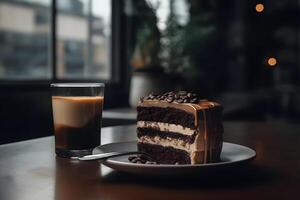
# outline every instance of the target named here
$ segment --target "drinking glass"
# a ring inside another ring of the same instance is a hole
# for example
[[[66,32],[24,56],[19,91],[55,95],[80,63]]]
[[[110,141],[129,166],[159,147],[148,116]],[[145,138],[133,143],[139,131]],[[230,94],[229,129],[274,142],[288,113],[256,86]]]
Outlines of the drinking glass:
[[[104,99],[104,83],[51,83],[52,97],[52,108],[55,139],[55,151],[57,156],[62,157],[79,157],[90,154],[91,154],[93,149],[101,144],[101,126],[102,114]]]

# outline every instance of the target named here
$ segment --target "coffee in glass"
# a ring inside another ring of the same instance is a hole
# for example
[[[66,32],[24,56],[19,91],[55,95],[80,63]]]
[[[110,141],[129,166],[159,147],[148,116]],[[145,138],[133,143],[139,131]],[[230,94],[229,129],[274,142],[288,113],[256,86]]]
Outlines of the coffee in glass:
[[[52,90],[52,104],[55,139],[55,150],[57,155],[61,157],[78,157],[90,154],[94,148],[100,145],[100,137],[102,112],[104,99],[104,85],[99,83],[87,84],[65,84],[59,83],[61,84],[51,84]]]

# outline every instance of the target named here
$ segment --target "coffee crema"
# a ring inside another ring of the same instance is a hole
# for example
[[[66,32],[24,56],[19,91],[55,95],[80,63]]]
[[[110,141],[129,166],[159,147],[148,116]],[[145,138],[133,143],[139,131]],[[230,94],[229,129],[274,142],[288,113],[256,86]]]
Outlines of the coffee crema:
[[[55,133],[55,137],[56,151],[65,150],[74,150],[91,149],[95,147],[100,145],[100,134],[102,113],[104,98],[99,96],[94,97],[84,96],[53,96],[52,98],[53,116]]]

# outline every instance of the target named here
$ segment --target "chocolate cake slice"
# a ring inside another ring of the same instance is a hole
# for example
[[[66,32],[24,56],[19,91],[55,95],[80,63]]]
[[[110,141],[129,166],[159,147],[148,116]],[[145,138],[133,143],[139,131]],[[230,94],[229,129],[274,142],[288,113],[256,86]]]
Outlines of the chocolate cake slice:
[[[215,162],[219,161],[223,142],[222,137],[223,133],[222,118],[222,106],[216,102],[200,99],[197,94],[181,91],[179,92],[168,92],[162,95],[156,95],[152,94],[141,99],[137,107],[137,125],[138,149],[151,155],[157,162],[165,164],[199,164]]]

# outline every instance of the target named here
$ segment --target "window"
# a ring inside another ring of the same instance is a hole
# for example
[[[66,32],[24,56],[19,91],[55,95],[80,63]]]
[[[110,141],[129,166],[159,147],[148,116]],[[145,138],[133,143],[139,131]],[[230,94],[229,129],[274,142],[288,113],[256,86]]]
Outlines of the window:
[[[17,80],[47,79],[51,78],[51,71],[49,63],[49,57],[50,51],[49,47],[50,31],[50,25],[49,20],[50,12],[49,10],[50,0],[0,0],[0,43],[1,41],[0,50],[0,80]]]
[[[0,0],[0,80],[10,81],[27,80],[82,80],[86,79],[111,80],[111,63],[110,59],[111,45],[111,0],[19,0]],[[51,61],[51,23],[51,9],[53,1],[56,2],[56,19],[54,24],[56,24],[56,58],[55,69],[52,69]]]
[[[110,60],[111,11],[111,0],[59,0],[57,6],[58,6],[57,21],[57,65],[56,74],[58,79],[98,79],[107,80],[111,79]]]

